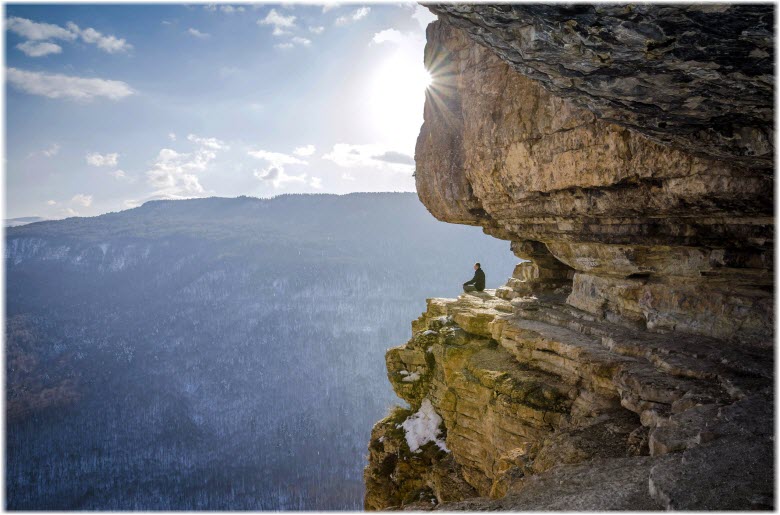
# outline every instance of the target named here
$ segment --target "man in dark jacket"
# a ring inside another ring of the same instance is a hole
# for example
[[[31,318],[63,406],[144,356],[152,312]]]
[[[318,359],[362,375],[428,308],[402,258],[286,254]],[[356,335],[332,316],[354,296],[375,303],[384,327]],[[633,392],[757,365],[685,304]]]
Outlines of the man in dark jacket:
[[[473,278],[469,281],[463,284],[463,288],[465,292],[479,291],[483,291],[485,288],[485,275],[481,268],[480,263],[475,263],[474,268],[475,272]]]

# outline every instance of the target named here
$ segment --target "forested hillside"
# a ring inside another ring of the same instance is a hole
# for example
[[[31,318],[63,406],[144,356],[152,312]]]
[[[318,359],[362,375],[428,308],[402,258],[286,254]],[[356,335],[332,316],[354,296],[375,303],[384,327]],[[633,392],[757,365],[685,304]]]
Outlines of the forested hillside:
[[[246,197],[150,202],[136,209],[94,217],[41,222],[6,230],[7,509],[149,509],[182,510],[361,509],[363,496],[362,473],[371,427],[396,400],[385,378],[384,350],[409,338],[408,323],[425,309],[425,297],[457,295],[475,260],[483,262],[489,288],[503,284],[517,261],[505,243],[482,234],[480,229],[436,222],[413,194],[288,195],[264,200]]]

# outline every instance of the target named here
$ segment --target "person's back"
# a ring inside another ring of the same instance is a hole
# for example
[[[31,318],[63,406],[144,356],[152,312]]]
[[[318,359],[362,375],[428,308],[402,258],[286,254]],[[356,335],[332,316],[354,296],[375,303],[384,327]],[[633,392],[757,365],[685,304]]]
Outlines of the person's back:
[[[480,263],[475,263],[474,268],[475,272],[473,278],[462,285],[465,292],[478,291],[482,292],[485,288],[485,276],[484,272],[481,268]]]

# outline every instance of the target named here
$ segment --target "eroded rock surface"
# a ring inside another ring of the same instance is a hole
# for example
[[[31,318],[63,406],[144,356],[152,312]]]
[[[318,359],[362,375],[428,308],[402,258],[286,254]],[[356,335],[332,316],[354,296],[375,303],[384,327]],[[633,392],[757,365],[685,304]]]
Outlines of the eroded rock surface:
[[[658,141],[671,144],[683,150],[771,170],[773,162],[774,5],[749,5],[729,4],[669,5],[638,4],[616,5],[540,5],[441,4],[428,7],[453,25],[463,29],[476,41],[488,47],[520,73],[533,79],[558,96],[570,98],[605,120],[622,124]]]
[[[520,510],[767,509],[773,508],[774,230],[771,127],[773,75],[761,52],[772,53],[771,6],[499,6],[462,4],[431,7],[441,18],[429,26],[425,60],[434,77],[416,150],[418,195],[434,216],[444,221],[482,226],[487,233],[510,241],[513,252],[524,260],[504,287],[453,299],[429,299],[426,312],[412,324],[411,341],[386,353],[388,380],[410,409],[399,408],[374,427],[366,476],[368,509]],[[432,406],[437,438],[414,450],[404,421]],[[702,48],[686,52],[684,41],[697,41]],[[703,90],[711,90],[705,98],[685,103]]]
[[[546,300],[521,296],[510,302],[496,297],[494,290],[479,294],[465,294],[457,299],[428,299],[428,309],[413,325],[412,340],[387,352],[388,377],[397,394],[412,407],[408,410],[398,409],[375,427],[370,444],[370,466],[366,469],[367,509],[384,509],[392,507],[459,509],[714,509],[718,503],[735,508],[764,508],[773,504],[772,415],[772,350],[748,348],[698,336],[668,338],[606,322],[562,303],[563,295],[551,293]],[[425,402],[431,402],[442,421],[446,450],[431,441],[412,453],[402,423]]]

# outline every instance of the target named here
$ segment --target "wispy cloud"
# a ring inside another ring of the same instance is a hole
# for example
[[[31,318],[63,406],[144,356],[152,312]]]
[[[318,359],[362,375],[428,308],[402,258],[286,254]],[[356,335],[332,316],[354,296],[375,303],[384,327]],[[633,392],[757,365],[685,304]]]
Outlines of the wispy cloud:
[[[314,33],[312,34],[318,35],[322,34],[324,32],[325,28],[324,26],[309,26],[308,28],[309,32]]]
[[[387,151],[381,154],[372,156],[372,160],[373,159],[390,163],[398,164],[407,165],[413,166],[415,163],[414,158],[406,154],[394,151]]]
[[[44,156],[48,157],[52,157],[58,154],[61,148],[60,144],[55,143],[48,148],[46,149],[42,152]]]
[[[62,48],[60,45],[53,43],[44,41],[44,42],[27,41],[16,45],[16,48],[20,50],[27,55],[31,57],[40,57],[51,54],[57,54],[62,52]]]
[[[52,24],[35,22],[28,19],[17,17],[11,17],[6,22],[6,28],[12,32],[26,39],[38,41],[38,40],[57,39],[72,41],[76,39],[78,35],[65,28]]]
[[[230,147],[222,141],[218,139],[214,138],[205,138],[199,137],[193,134],[189,134],[187,137],[188,140],[202,147],[208,148],[214,150],[226,150]]]
[[[87,78],[22,70],[15,68],[7,68],[6,78],[11,85],[25,93],[53,98],[60,98],[81,101],[89,101],[99,97],[103,97],[113,100],[119,100],[135,93],[129,85],[121,81],[93,78]]]
[[[390,28],[392,29],[386,29],[374,34],[372,42],[376,44],[380,44],[388,42],[393,43],[401,43],[404,41],[405,37],[403,33],[396,29]]]
[[[211,12],[217,12],[217,11],[228,14],[232,14],[246,11],[243,6],[237,6],[221,4],[220,5],[214,4],[209,4],[203,7],[205,10]]]
[[[37,155],[40,155],[44,157],[49,158],[53,157],[57,155],[61,149],[61,145],[54,143],[48,147],[38,152],[33,152],[27,157],[33,157]]]
[[[280,36],[290,34],[290,29],[295,28],[295,23],[296,17],[292,15],[286,16],[279,13],[274,9],[271,9],[266,16],[266,17],[257,21],[258,25],[268,25],[273,26],[273,35]]]
[[[106,154],[94,153],[88,153],[85,158],[87,163],[92,166],[101,167],[117,166],[118,162],[118,153],[110,153]]]
[[[92,203],[93,199],[93,195],[80,194],[76,194],[78,195],[73,196],[71,200],[72,203],[85,207],[89,207]]]
[[[436,15],[435,15],[428,9],[422,5],[416,4],[414,12],[411,16],[420,23],[421,28],[425,29],[428,25],[430,23],[438,19]]]
[[[282,49],[291,49],[297,46],[302,46],[307,47],[311,46],[311,40],[301,37],[296,36],[292,38],[286,42],[275,44],[273,48]]]
[[[248,155],[255,158],[267,161],[273,166],[280,166],[298,164],[307,166],[308,162],[286,154],[282,153],[266,151],[267,150],[255,150],[248,152]]]
[[[317,148],[313,145],[305,145],[307,146],[298,147],[293,150],[293,154],[302,157],[307,157],[313,155]]]
[[[310,177],[305,173],[298,175],[286,174],[285,167],[291,165],[307,165],[307,162],[296,157],[281,153],[261,150],[247,152],[251,156],[266,161],[268,166],[265,168],[255,171],[254,174],[257,178],[265,182],[269,182],[275,189],[284,188],[287,184],[296,183],[302,185],[307,185],[313,188],[318,189],[322,188],[322,182],[320,178],[316,177]]]
[[[130,183],[134,183],[137,179],[135,177],[127,175],[122,169],[118,169],[108,173],[113,177],[119,181]]]
[[[79,38],[86,43],[95,45],[100,49],[108,53],[126,52],[134,48],[125,39],[110,35],[106,35],[93,28],[82,29],[72,22],[68,22],[66,27],[47,23],[40,23],[25,18],[11,17],[6,22],[6,29],[28,40],[17,45],[18,49],[30,56],[35,57],[62,52],[62,48],[58,45],[47,40],[60,40],[73,42]]]
[[[70,22],[66,25],[71,32],[80,36],[83,41],[90,44],[94,44],[100,49],[108,53],[127,52],[133,48],[132,44],[127,43],[125,39],[116,37],[112,35],[105,35],[98,31],[92,28],[81,29],[74,23]]]
[[[370,7],[361,7],[356,9],[347,15],[339,17],[335,20],[335,25],[342,26],[350,24],[360,20],[366,17],[370,12]]]
[[[385,149],[378,145],[354,145],[341,143],[335,145],[330,152],[322,156],[323,159],[329,160],[342,167],[349,168],[370,167],[387,169],[387,170],[407,173],[414,167],[414,161],[412,157],[396,151]]]
[[[199,39],[206,39],[210,38],[210,34],[203,32],[200,31],[194,28],[188,28],[187,33],[192,36]]]

